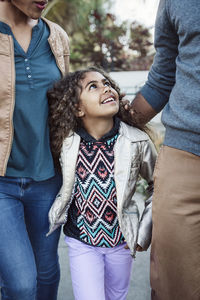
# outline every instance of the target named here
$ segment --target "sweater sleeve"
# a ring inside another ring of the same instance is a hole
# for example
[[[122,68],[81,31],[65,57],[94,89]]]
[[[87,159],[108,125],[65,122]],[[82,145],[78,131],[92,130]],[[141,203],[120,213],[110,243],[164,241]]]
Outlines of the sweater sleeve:
[[[155,26],[155,37],[154,44],[156,51],[153,64],[150,70],[147,81],[141,90],[141,93],[150,105],[158,112],[162,110],[162,109],[168,101],[170,94],[175,82],[176,63],[176,59],[178,52],[178,36],[172,23],[170,19],[170,0],[160,0],[159,6],[158,8]]]

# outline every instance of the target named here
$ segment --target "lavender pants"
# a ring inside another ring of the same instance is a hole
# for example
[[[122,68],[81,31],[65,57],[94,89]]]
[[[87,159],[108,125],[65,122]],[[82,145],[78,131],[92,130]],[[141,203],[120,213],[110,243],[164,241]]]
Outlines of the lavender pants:
[[[120,245],[113,248],[106,248],[89,246],[73,238],[68,237],[64,238],[68,246],[68,250],[70,265],[72,283],[75,300],[125,300],[128,292],[132,266],[132,258],[128,249],[124,249],[125,244]]]

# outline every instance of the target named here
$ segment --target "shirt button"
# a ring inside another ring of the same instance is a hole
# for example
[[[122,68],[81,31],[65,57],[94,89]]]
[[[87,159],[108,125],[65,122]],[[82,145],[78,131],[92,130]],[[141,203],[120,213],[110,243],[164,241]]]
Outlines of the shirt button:
[[[31,75],[28,75],[28,78],[31,78]]]
[[[29,60],[26,58],[25,61],[26,62]]]
[[[31,67],[26,67],[26,70],[29,70],[30,68]]]

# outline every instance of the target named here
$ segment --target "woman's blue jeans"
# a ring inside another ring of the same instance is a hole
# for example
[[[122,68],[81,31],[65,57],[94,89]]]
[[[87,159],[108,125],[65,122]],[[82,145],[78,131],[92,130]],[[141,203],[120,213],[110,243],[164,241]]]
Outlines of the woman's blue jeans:
[[[48,218],[48,212],[61,185],[61,176],[57,175],[56,176],[44,181],[37,182],[27,178],[0,177],[0,283],[2,295],[2,300],[56,300],[60,274],[57,251],[60,232],[60,228],[54,232],[49,236],[45,237],[49,227]]]

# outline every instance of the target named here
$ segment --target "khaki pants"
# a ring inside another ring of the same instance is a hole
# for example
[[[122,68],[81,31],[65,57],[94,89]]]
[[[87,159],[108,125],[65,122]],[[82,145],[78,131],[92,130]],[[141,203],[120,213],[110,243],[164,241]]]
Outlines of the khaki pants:
[[[155,187],[153,199],[153,232],[151,254],[151,275],[152,299],[157,300],[200,300],[200,157],[187,152],[165,146],[163,146],[161,150],[156,164],[154,176],[155,176]]]

